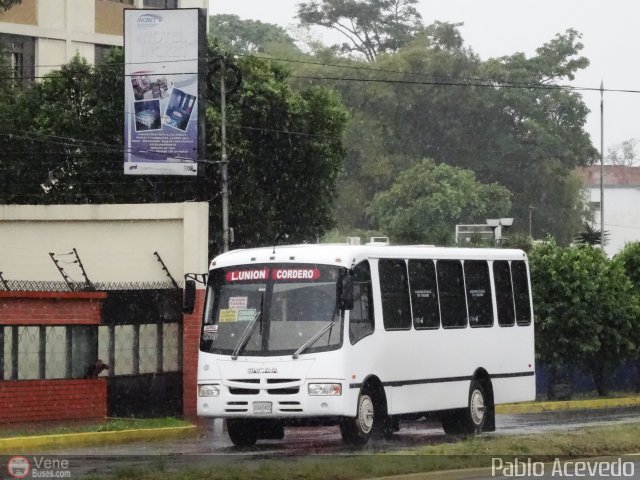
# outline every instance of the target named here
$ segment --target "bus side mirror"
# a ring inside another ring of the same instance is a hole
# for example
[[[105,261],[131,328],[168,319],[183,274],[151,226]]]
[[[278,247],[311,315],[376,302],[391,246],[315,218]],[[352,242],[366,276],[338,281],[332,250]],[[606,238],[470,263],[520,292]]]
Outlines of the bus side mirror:
[[[340,281],[340,288],[338,301],[338,305],[340,309],[345,310],[350,310],[354,308],[354,298],[353,283],[351,275],[347,271],[341,278]]]
[[[184,314],[192,314],[194,310],[195,306],[196,288],[196,282],[193,280],[186,280],[184,289],[183,294],[183,307],[182,309]]]

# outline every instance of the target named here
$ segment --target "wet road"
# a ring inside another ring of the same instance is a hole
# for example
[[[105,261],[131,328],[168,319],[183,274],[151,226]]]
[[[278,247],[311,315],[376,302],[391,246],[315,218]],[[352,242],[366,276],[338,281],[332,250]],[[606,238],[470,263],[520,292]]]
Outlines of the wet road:
[[[362,449],[343,445],[338,427],[294,428],[286,429],[284,440],[262,440],[255,446],[243,449],[235,448],[221,429],[219,423],[211,426],[204,435],[198,438],[149,443],[139,443],[117,446],[97,447],[51,452],[60,457],[71,458],[74,477],[89,473],[108,473],[120,468],[164,466],[180,469],[189,466],[209,466],[229,461],[237,462],[242,459],[296,457],[312,455],[359,455],[380,452],[391,452],[419,446],[455,441],[452,437],[446,436],[438,423],[426,420],[401,424],[401,429],[389,440],[372,441]],[[640,407],[625,408],[550,412],[531,414],[497,415],[497,431],[488,435],[518,435],[625,423],[640,422]]]

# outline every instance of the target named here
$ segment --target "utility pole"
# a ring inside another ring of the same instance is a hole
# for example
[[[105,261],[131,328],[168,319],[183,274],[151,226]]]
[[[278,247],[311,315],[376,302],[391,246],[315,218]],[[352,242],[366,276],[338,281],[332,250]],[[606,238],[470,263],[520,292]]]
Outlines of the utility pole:
[[[225,78],[225,62],[223,56],[220,59],[220,91],[221,113],[221,167],[222,197],[223,246],[223,252],[229,251],[229,202],[228,179],[228,159],[226,149],[226,101]]]
[[[601,147],[600,158],[601,162],[600,167],[600,242],[601,250],[604,250],[604,175],[604,107],[603,96],[604,92],[603,81],[601,81],[600,91],[601,95],[600,109],[601,117]]]

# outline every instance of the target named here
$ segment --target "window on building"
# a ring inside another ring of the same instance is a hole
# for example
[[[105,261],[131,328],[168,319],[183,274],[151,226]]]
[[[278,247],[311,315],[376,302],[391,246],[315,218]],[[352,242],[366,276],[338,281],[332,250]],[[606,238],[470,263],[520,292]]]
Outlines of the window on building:
[[[463,272],[462,263],[457,260],[439,260],[436,265],[442,321],[443,328],[464,328],[467,324],[467,309],[465,295]]]
[[[435,264],[432,260],[409,260],[408,264],[412,306],[413,320],[415,329],[430,329],[439,328],[440,324],[440,311],[439,306]]]
[[[27,84],[35,80],[35,39],[31,37],[1,33],[0,36],[0,48],[4,53],[6,59],[11,70],[11,73],[16,82],[23,84]]]
[[[97,65],[106,63],[107,56],[113,47],[108,45],[100,45],[96,44],[94,48],[94,63]]]
[[[63,378],[83,378],[86,374],[89,367],[95,364],[97,357],[97,327],[92,325],[55,326],[35,325],[5,325],[0,328],[0,380],[58,379]]]
[[[404,260],[386,259],[380,259],[378,265],[382,302],[384,326],[386,330],[410,329],[411,325],[411,315],[406,264]]]
[[[171,9],[178,8],[178,0],[143,0],[143,7],[146,8]]]

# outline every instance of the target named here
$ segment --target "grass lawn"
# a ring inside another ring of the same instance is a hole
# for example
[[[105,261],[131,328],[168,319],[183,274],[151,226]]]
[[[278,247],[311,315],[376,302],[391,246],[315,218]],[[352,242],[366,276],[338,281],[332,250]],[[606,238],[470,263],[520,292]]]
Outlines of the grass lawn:
[[[255,460],[243,456],[235,462],[217,464],[213,467],[201,468],[169,472],[170,467],[160,467],[156,470],[123,469],[113,476],[93,478],[159,480],[169,478],[180,480],[280,480],[284,479],[305,480],[324,480],[331,479],[350,480],[444,470],[481,467],[489,468],[493,457],[502,457],[507,461],[513,461],[516,456],[522,459],[533,456],[536,461],[553,461],[555,457],[605,457],[640,452],[640,424],[631,424],[522,436],[502,435],[489,435],[459,440],[444,444],[427,446],[401,452],[370,454],[357,454],[287,458],[267,460]]]

